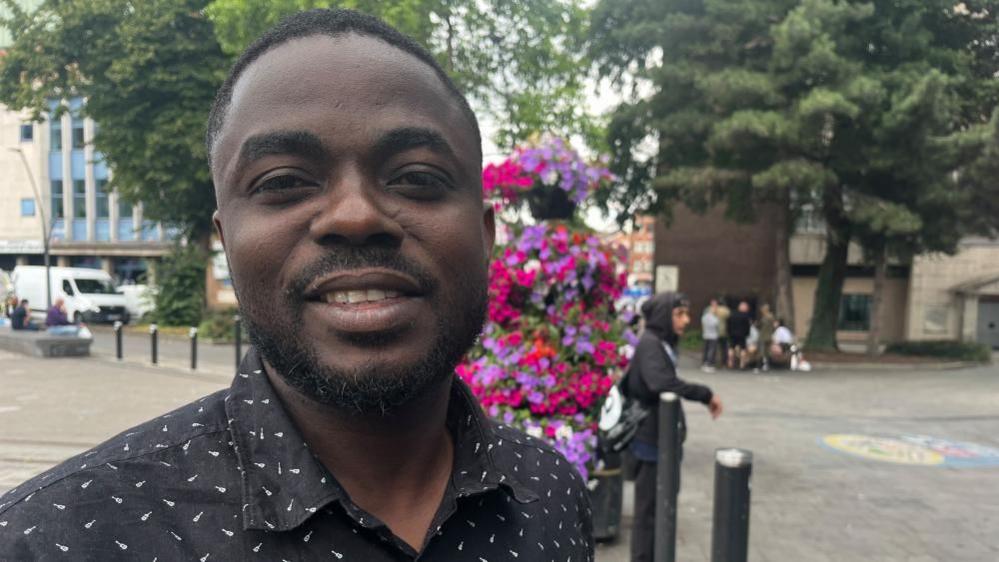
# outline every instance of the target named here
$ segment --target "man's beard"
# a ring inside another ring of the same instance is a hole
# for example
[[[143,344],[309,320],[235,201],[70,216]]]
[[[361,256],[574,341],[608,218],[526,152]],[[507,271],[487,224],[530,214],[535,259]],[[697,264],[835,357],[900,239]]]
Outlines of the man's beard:
[[[432,277],[417,265],[400,257],[398,253],[377,248],[342,248],[305,270],[283,295],[278,307],[291,313],[283,318],[274,312],[275,306],[254,306],[240,297],[241,314],[246,324],[251,343],[287,384],[314,401],[357,414],[389,414],[451,377],[457,364],[474,343],[482,328],[487,309],[488,292],[485,271],[463,275],[443,301],[434,302],[437,334],[424,356],[411,365],[393,366],[380,365],[376,360],[379,348],[398,337],[397,333],[359,334],[350,338],[350,344],[371,349],[372,361],[353,369],[340,369],[322,365],[319,360],[317,350],[297,337],[298,328],[303,325],[304,291],[306,286],[319,276],[339,270],[366,267],[381,267],[402,272],[417,280],[426,299],[440,294]]]

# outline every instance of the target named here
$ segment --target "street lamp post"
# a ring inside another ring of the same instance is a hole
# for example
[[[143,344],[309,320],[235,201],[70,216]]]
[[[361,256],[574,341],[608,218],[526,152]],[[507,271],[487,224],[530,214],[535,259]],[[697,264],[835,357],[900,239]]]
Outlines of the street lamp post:
[[[42,200],[32,172],[23,151],[20,147],[8,147],[8,150],[18,153],[32,188],[41,221],[42,229],[42,238],[44,257],[44,262],[46,270],[46,310],[52,307],[51,290],[50,261],[50,242],[51,230],[48,226],[44,210],[45,207]]]

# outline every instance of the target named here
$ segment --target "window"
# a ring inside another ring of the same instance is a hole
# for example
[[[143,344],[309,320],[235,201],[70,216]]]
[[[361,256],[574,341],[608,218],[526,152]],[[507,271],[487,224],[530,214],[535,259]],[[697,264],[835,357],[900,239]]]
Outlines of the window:
[[[20,131],[20,138],[21,142],[29,142],[33,141],[33,123],[25,123],[21,124]]]
[[[72,149],[84,149],[84,123],[82,119],[74,117],[73,121],[72,138]]]
[[[108,180],[104,179],[100,179],[96,181],[95,187],[96,207],[96,217],[105,219],[109,217],[109,195],[107,189]]]
[[[87,214],[86,205],[86,195],[85,180],[73,180],[73,205],[74,203],[73,214],[74,218],[81,219],[86,218]]]
[[[63,292],[68,296],[73,296],[75,293],[69,280],[63,280],[62,287]]]
[[[52,180],[51,187],[52,219],[65,219],[63,195],[63,185],[62,180]]]
[[[20,200],[21,208],[21,217],[31,217],[35,215],[35,203],[34,199],[28,198],[24,198]]]
[[[61,120],[58,118],[53,118],[50,122],[50,137],[51,151],[56,152],[62,150],[62,135]]]
[[[869,330],[870,322],[870,306],[871,296],[863,294],[843,294],[841,302],[838,329],[845,331],[865,331]]]

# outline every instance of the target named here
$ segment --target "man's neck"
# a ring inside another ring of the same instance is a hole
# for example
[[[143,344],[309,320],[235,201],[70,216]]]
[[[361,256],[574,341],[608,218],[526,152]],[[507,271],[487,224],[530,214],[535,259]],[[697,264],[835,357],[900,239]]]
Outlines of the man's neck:
[[[441,502],[452,472],[454,448],[446,423],[452,380],[447,379],[417,399],[388,415],[366,415],[345,412],[309,399],[288,385],[270,366],[265,364],[269,380],[310,449],[343,487],[355,504],[382,520],[397,535],[419,551],[422,547],[427,530]]]

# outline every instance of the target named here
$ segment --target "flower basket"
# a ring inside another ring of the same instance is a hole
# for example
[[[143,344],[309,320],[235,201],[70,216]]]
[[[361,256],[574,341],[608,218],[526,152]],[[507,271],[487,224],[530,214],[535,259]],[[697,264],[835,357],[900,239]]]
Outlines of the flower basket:
[[[613,179],[607,169],[587,163],[561,139],[548,138],[530,147],[520,148],[504,162],[487,166],[483,174],[484,191],[497,207],[521,205],[525,201],[537,220],[546,221],[535,225],[511,224],[506,227],[508,243],[496,248],[490,272],[488,317],[481,340],[457,369],[457,374],[468,384],[490,416],[549,442],[587,477],[594,468],[598,414],[603,401],[629,360],[636,338],[629,328],[630,318],[618,314],[614,306],[626,287],[625,251],[607,245],[585,228],[569,226],[577,207],[594,190]]]

